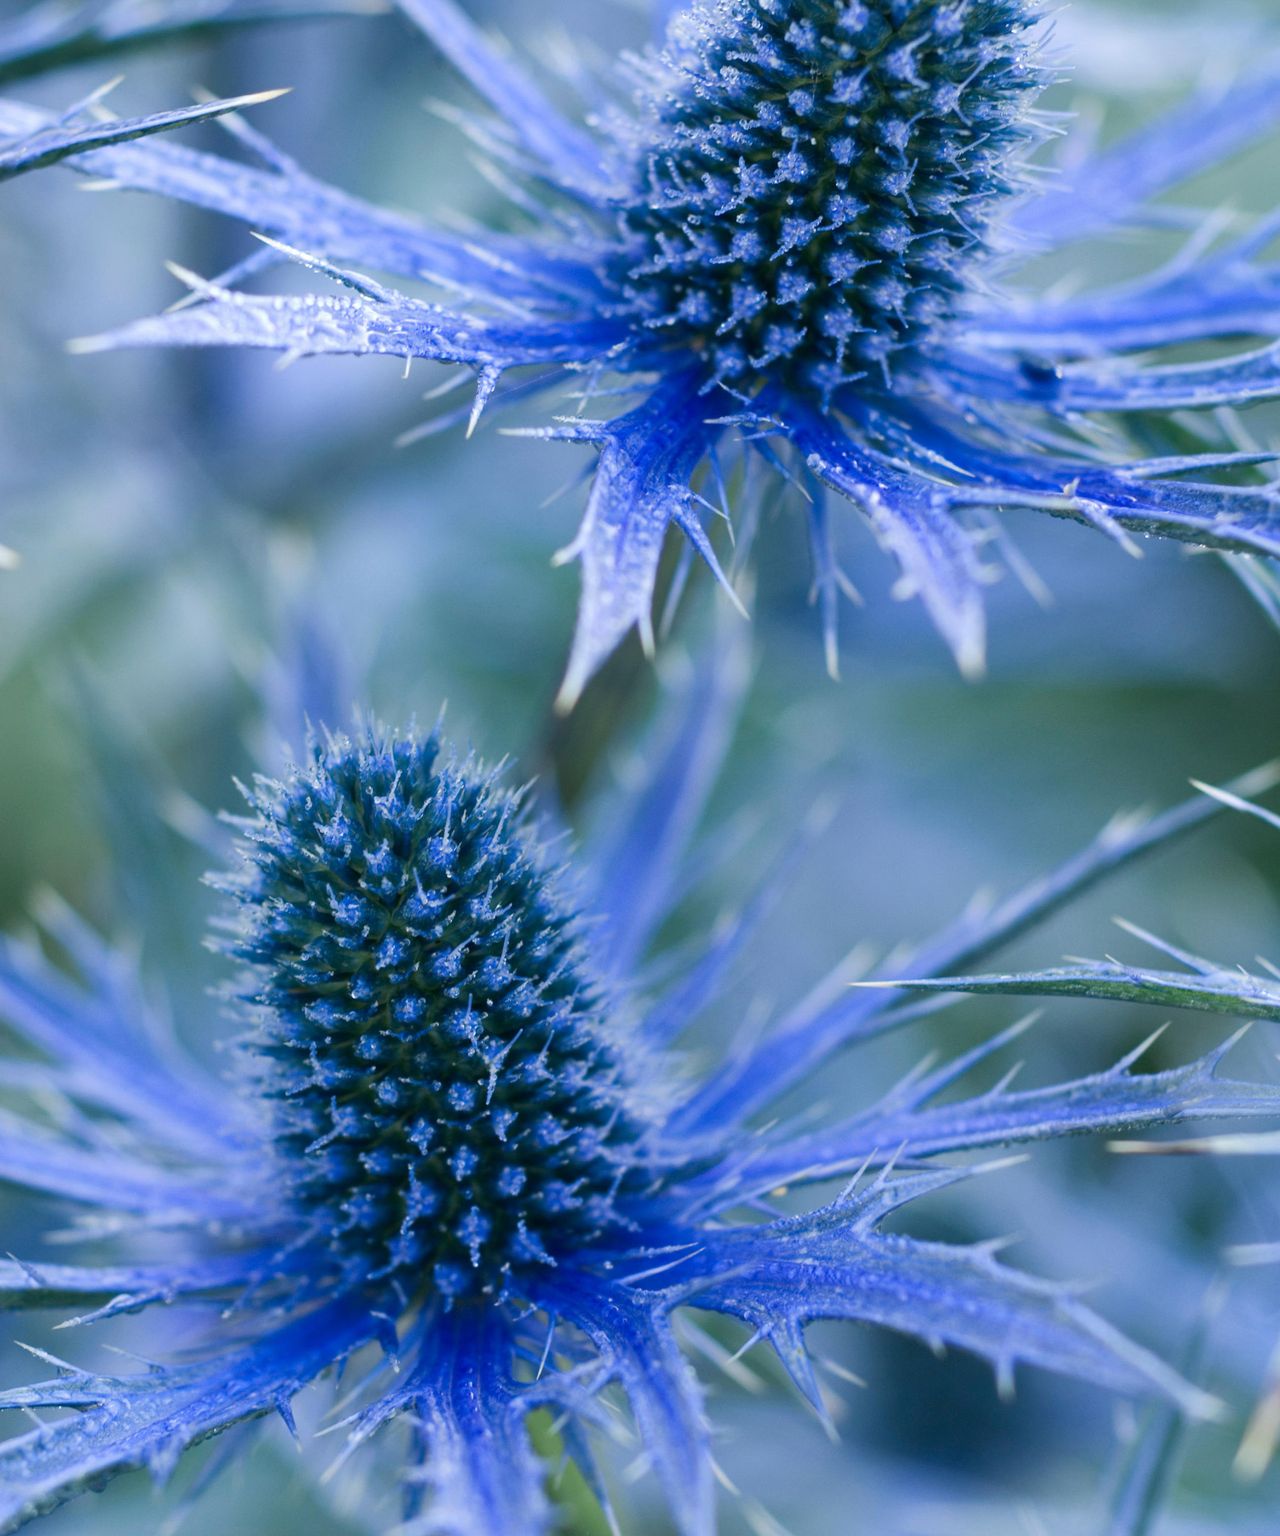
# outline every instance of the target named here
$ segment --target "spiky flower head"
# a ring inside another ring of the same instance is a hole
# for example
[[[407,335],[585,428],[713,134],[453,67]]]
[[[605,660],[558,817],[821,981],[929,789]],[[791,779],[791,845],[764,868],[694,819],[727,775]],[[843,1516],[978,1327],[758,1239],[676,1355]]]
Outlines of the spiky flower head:
[[[618,283],[640,325],[706,356],[710,378],[751,392],[766,374],[824,398],[871,368],[879,375],[891,354],[934,332],[949,311],[1004,199],[1021,187],[1019,165],[1030,136],[1025,109],[1045,80],[1027,36],[1033,20],[1024,0],[804,0],[706,0],[678,14],[635,123],[638,197],[622,210],[624,245]]]
[[[382,1468],[377,1487],[404,1490],[406,1508],[372,1515],[417,1536],[544,1536],[551,1523],[541,1470],[521,1421],[545,1405],[563,1419],[567,1444],[594,1476],[588,1429],[605,1420],[596,1394],[613,1383],[627,1396],[682,1536],[711,1536],[716,1516],[702,1391],[679,1349],[672,1314],[688,1307],[723,1314],[772,1347],[816,1411],[827,1411],[803,1332],[815,1318],[854,1318],[978,1352],[1006,1379],[1018,1361],[1062,1370],[1124,1393],[1157,1393],[1196,1411],[1205,1399],[1059,1287],[1007,1268],[987,1245],[951,1246],[882,1230],[890,1214],[975,1172],[936,1163],[944,1154],[1184,1118],[1276,1113],[1275,1089],[1218,1075],[1221,1050],[1176,1071],[1135,1075],[1130,1058],[1092,1078],[1032,1090],[955,1088],[1012,1034],[908,1081],[846,1119],[769,1114],[841,1049],[911,1019],[901,993],[825,984],[697,1077],[667,1049],[718,995],[762,901],[653,987],[639,972],[655,932],[697,866],[682,851],[727,740],[738,683],[714,670],[693,679],[640,759],[648,769],[615,800],[605,842],[575,861],[581,896],[573,898],[523,804],[498,778],[414,732],[318,736],[298,769],[252,789],[227,943],[245,970],[237,1023],[251,1026],[224,1082],[201,1072],[150,1016],[122,961],[64,913],[55,937],[84,973],[79,988],[31,947],[0,945],[0,1006],[30,1049],[12,1093],[31,1091],[30,1116],[0,1120],[0,1176],[88,1211],[82,1233],[102,1244],[80,1265],[29,1253],[0,1263],[0,1306],[77,1308],[81,1323],[164,1303],[200,1319],[181,1358],[116,1376],[64,1366],[55,1378],[0,1394],[0,1407],[76,1411],[42,1420],[0,1445],[0,1532],[132,1466],[167,1474],[183,1447],[277,1409],[292,1426],[291,1397],[345,1362],[346,1456],[401,1413],[412,1417],[414,1459]],[[927,951],[937,971],[987,953],[1095,877],[1216,809],[1210,801],[1102,842],[983,919],[968,918]],[[794,1195],[863,1170],[864,1178],[796,1213]]]
[[[302,354],[382,354],[463,364],[476,378],[475,402],[430,429],[572,382],[580,409],[536,435],[597,446],[601,459],[573,555],[582,561],[582,605],[560,701],[567,708],[633,626],[646,638],[665,536],[674,524],[739,602],[718,563],[712,529],[755,493],[756,478],[737,471],[754,453],[796,486],[805,516],[829,666],[836,671],[839,593],[848,589],[826,492],[849,499],[901,570],[900,594],[919,596],[966,676],[985,665],[985,597],[996,556],[1042,591],[995,516],[1016,507],[1078,520],[1133,548],[1136,535],[1215,548],[1274,609],[1274,572],[1242,557],[1280,556],[1280,499],[1258,467],[1273,457],[1228,410],[1280,395],[1280,350],[1237,346],[1241,337],[1280,337],[1280,268],[1266,256],[1275,221],[1215,245],[1216,224],[1194,230],[1186,257],[1118,287],[1084,281],[1073,295],[1043,292],[1025,262],[1080,240],[1153,222],[1148,201],[1271,129],[1280,118],[1280,71],[1273,64],[1099,152],[1067,152],[1052,176],[1035,175],[1033,145],[1064,126],[1031,104],[1049,77],[1035,5],[1017,0],[668,0],[666,37],[589,86],[595,112],[583,126],[478,31],[456,0],[398,0],[502,120],[461,115],[526,217],[522,231],[449,233],[370,206],[302,174],[257,137],[267,170],[154,143],[74,155],[76,169],[222,211],[272,240],[214,283],[183,272],[196,302],[84,345],[240,345]],[[242,277],[289,258],[340,284],[339,292],[281,296],[239,292]],[[0,131],[26,141],[52,124],[35,109],[0,102]],[[363,275],[374,270],[435,285],[441,300],[431,304]],[[594,421],[580,403],[634,390],[640,400]],[[1157,355],[1182,343],[1211,348],[1203,361]],[[744,560],[757,507],[749,504],[735,552]]]
[[[507,1295],[515,1277],[597,1239],[620,1223],[618,1203],[636,1181],[643,1143],[616,1025],[610,1038],[600,988],[590,978],[573,914],[524,814],[521,798],[470,764],[441,763],[437,737],[373,735],[316,742],[308,765],[283,781],[261,781],[250,802],[257,816],[243,824],[245,875],[231,885],[243,919],[230,950],[251,967],[247,998],[262,1015],[252,1050],[262,1063],[262,1091],[272,1100],[279,1167],[294,1208],[352,1277],[397,1280],[409,1295]]]

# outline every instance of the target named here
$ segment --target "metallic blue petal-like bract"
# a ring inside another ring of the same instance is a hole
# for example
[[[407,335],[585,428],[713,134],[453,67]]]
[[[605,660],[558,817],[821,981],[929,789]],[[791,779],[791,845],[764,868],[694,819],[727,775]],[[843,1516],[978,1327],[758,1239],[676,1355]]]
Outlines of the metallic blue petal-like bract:
[[[601,462],[573,554],[583,562],[582,610],[561,698],[567,706],[633,625],[647,632],[662,543],[674,523],[720,574],[704,524],[733,509],[731,445],[746,444],[797,483],[803,495],[829,658],[835,666],[837,594],[843,583],[821,497],[828,487],[856,504],[968,674],[982,669],[986,644],[980,544],[991,540],[995,509],[1028,508],[1087,523],[1122,541],[1153,535],[1220,550],[1274,610],[1272,558],[1280,553],[1280,502],[1244,427],[1221,412],[1280,394],[1280,268],[1266,256],[1277,222],[1225,239],[1211,219],[1152,200],[1193,173],[1265,133],[1280,119],[1280,70],[1273,66],[1045,180],[1031,154],[1062,122],[1032,105],[1050,78],[1038,8],[1026,0],[705,0],[670,7],[664,45],[624,59],[588,122],[575,123],[473,26],[455,0],[400,0],[498,116],[463,120],[506,177],[526,232],[451,234],[366,205],[309,177],[245,127],[265,170],[167,145],[103,149],[74,158],[76,168],[243,219],[276,242],[212,283],[185,273],[199,302],[90,344],[241,345],[301,354],[380,353],[466,365],[478,379],[472,424],[484,408],[574,378],[588,402],[609,380],[628,379],[642,402],[607,420],[570,419],[542,435],[598,445]],[[1062,298],[1018,282],[1028,258],[1083,238],[1144,223],[1189,227],[1185,254],[1137,281]],[[292,256],[347,290],[294,297],[248,296],[239,279]],[[1177,454],[1126,453],[1124,423],[1137,413],[1180,414]],[[47,114],[0,102],[0,132],[20,142],[48,128]],[[333,263],[433,284],[440,302],[411,297]],[[1149,356],[1174,344],[1235,342],[1223,355],[1191,363]]]
[[[700,1077],[672,1048],[725,989],[725,976],[766,915],[757,899],[656,988],[643,962],[694,865],[685,848],[731,738],[742,677],[726,645],[665,705],[638,779],[607,810],[603,838],[569,861],[542,844],[528,799],[472,760],[452,759],[432,733],[319,735],[296,770],[256,782],[237,827],[239,865],[216,880],[229,899],[219,944],[239,966],[228,1003],[243,1033],[225,1078],[201,1072],[149,1012],[130,965],[59,908],[51,937],[80,974],[74,982],[31,944],[0,948],[0,1014],[27,1049],[5,1063],[10,1106],[0,1118],[0,1180],[84,1213],[74,1230],[97,1246],[85,1263],[0,1262],[0,1306],[73,1310],[82,1324],[158,1306],[184,1310],[186,1348],[146,1370],[107,1376],[57,1359],[50,1379],[0,1393],[0,1407],[67,1411],[0,1443],[0,1532],[134,1467],[163,1477],[191,1444],[290,1407],[300,1389],[344,1365],[345,1456],[398,1417],[412,1426],[412,1456],[398,1464],[407,1533],[534,1536],[552,1523],[543,1470],[522,1423],[539,1406],[556,1409],[567,1446],[596,1484],[591,1445],[609,1395],[622,1395],[684,1536],[714,1529],[712,1463],[699,1381],[678,1347],[692,1309],[728,1315],[776,1352],[805,1398],[825,1414],[821,1364],[807,1353],[804,1328],[817,1318],[852,1318],[979,1353],[1005,1382],[1020,1361],[1197,1410],[1203,1396],[1060,1286],[1005,1266],[989,1245],[954,1246],[885,1230],[885,1219],[917,1199],[987,1170],[938,1159],[1063,1135],[1280,1112],[1280,1090],[1219,1075],[1224,1047],[1178,1070],[1139,1074],[1131,1057],[1097,1076],[1029,1090],[965,1084],[1021,1031],[1008,1031],[947,1065],[915,1073],[847,1119],[770,1117],[835,1055],[917,1018],[920,1006],[901,990],[820,986]],[[971,911],[906,963],[912,977],[959,974],[1118,866],[1215,814],[1221,805],[1204,797],[1159,819],[1112,826],[1089,850],[984,914]]]

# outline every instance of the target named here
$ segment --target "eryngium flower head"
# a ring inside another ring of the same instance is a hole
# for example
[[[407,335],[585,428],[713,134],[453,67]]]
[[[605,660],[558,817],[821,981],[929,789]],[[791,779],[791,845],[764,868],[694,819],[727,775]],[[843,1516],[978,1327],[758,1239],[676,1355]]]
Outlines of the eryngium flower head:
[[[252,966],[248,1000],[263,1016],[252,1050],[261,1062],[260,1091],[271,1101],[279,1177],[298,1216],[352,1278],[394,1279],[408,1294],[505,1296],[524,1276],[619,1229],[629,1195],[647,1185],[645,1131],[617,1029],[608,1030],[604,1002],[580,951],[575,922],[523,820],[519,798],[471,769],[439,765],[436,738],[328,742],[303,773],[262,784],[251,799],[258,816],[245,824],[248,873],[232,884],[244,921],[230,951]]]
[[[1028,139],[1025,107],[1042,82],[1025,39],[1030,17],[1022,0],[963,3],[784,4],[779,0],[720,0],[680,14],[632,129],[636,191],[621,208],[622,252],[611,277],[637,330],[704,357],[711,380],[750,390],[763,371],[826,400],[857,371],[880,370],[893,352],[929,336],[964,287],[966,263],[981,249],[998,206],[1018,187],[1017,160]]]
[[[842,1049],[906,1024],[919,1010],[899,991],[822,985],[697,1078],[669,1048],[724,991],[724,977],[768,907],[759,898],[654,988],[640,980],[651,938],[694,869],[681,850],[728,736],[732,686],[711,672],[674,703],[644,759],[652,770],[614,802],[603,841],[578,860],[575,900],[519,801],[473,762],[453,763],[417,734],[322,738],[299,771],[254,789],[229,944],[248,966],[249,1031],[225,1081],[200,1072],[148,1013],[126,963],[63,912],[55,937],[83,974],[77,986],[31,946],[0,947],[0,1009],[30,1050],[5,1081],[27,1111],[0,1119],[0,1177],[81,1210],[75,1232],[98,1245],[81,1263],[46,1263],[16,1231],[2,1245],[27,1250],[0,1264],[0,1303],[81,1311],[81,1324],[159,1304],[182,1310],[185,1350],[141,1372],[105,1375],[60,1362],[52,1379],[0,1394],[0,1407],[71,1410],[0,1443],[0,1531],[134,1466],[164,1475],[187,1445],[277,1410],[290,1422],[293,1395],[344,1362],[345,1456],[402,1414],[414,1431],[375,1486],[404,1491],[405,1509],[370,1513],[417,1536],[538,1536],[551,1524],[541,1465],[522,1430],[526,1413],[550,1405],[595,1487],[592,1428],[614,1422],[597,1398],[609,1389],[626,1396],[683,1536],[714,1530],[710,1443],[699,1382],[680,1354],[672,1314],[691,1307],[726,1316],[774,1350],[818,1414],[827,1408],[803,1330],[815,1318],[851,1318],[978,1352],[1006,1379],[1019,1361],[1056,1369],[1126,1393],[1155,1393],[1194,1410],[1204,1399],[1058,1285],[1036,1281],[1001,1263],[992,1248],[921,1241],[882,1224],[912,1201],[984,1170],[938,1160],[1015,1142],[1201,1117],[1276,1113],[1275,1089],[1218,1076],[1222,1048],[1179,1070],[1137,1075],[1130,1059],[1086,1079],[1023,1091],[964,1083],[1017,1029],[942,1067],[923,1069],[847,1117],[769,1114]],[[1102,874],[1214,811],[1205,800],[1154,822],[1108,831],[1091,850],[980,918],[971,913],[922,951],[913,974],[956,970],[991,951]]]
[[[1020,507],[1085,522],[1132,548],[1134,535],[1166,537],[1221,551],[1255,592],[1274,580],[1252,557],[1280,554],[1280,505],[1234,407],[1280,395],[1280,270],[1266,255],[1276,221],[1225,238],[1214,220],[1147,205],[1168,188],[1271,129],[1280,113],[1280,68],[1242,79],[1101,152],[1070,151],[1040,192],[1028,157],[1063,122],[1032,109],[1047,79],[1037,7],[1024,0],[698,0],[661,8],[671,19],[664,43],[624,59],[610,81],[590,81],[595,112],[582,126],[475,29],[455,0],[399,0],[500,117],[463,119],[519,205],[524,233],[447,232],[374,208],[304,175],[255,136],[266,170],[157,143],[104,149],[71,162],[89,174],[196,203],[248,222],[275,242],[212,283],[183,272],[197,302],[86,345],[246,345],[285,353],[387,354],[461,364],[474,372],[478,393],[461,420],[572,378],[586,400],[623,379],[641,398],[620,414],[593,422],[580,413],[537,435],[597,445],[600,462],[574,554],[583,562],[583,602],[561,701],[567,706],[633,625],[646,634],[664,538],[673,523],[720,575],[707,529],[745,495],[725,449],[757,454],[796,484],[808,520],[815,586],[833,670],[841,573],[825,491],[848,497],[901,568],[900,592],[918,594],[966,673],[980,671],[985,653],[984,585],[993,572],[977,549],[1012,551],[995,512]],[[1186,253],[1121,286],[1046,293],[1018,269],[1029,258],[1090,237],[1170,221],[1191,223]],[[341,285],[333,292],[278,298],[239,292],[239,278],[292,256]],[[51,120],[17,103],[0,103],[0,131],[28,138]],[[334,263],[433,284],[440,300],[428,303]],[[1188,343],[1216,349],[1204,362],[1159,357],[1160,349]],[[1254,337],[1271,344],[1223,354],[1222,342]]]

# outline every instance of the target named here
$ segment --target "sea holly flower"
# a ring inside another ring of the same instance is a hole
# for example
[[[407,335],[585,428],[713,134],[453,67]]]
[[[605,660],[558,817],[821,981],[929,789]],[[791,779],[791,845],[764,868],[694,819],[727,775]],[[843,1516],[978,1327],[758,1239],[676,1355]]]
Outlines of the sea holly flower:
[[[1106,1324],[1069,1289],[1018,1273],[987,1244],[955,1246],[883,1230],[886,1217],[989,1169],[945,1164],[945,1155],[1205,1116],[1246,1117],[1280,1111],[1280,1090],[1220,1075],[1223,1048],[1172,1072],[1137,1074],[1132,1056],[1097,1076],[1028,1090],[966,1082],[1020,1032],[1009,1030],[944,1066],[925,1067],[845,1121],[767,1117],[839,1052],[907,1024],[921,1010],[903,994],[821,986],[700,1077],[673,1052],[767,920],[759,898],[654,987],[642,963],[690,868],[683,848],[731,735],[735,681],[717,664],[672,702],[644,759],[649,770],[611,805],[602,836],[573,866],[541,843],[526,796],[419,732],[319,736],[298,768],[249,790],[221,942],[243,972],[230,1004],[247,1030],[225,1080],[201,1073],[148,1012],[130,965],[64,912],[54,913],[54,938],[81,974],[74,982],[32,945],[0,950],[0,1010],[28,1052],[5,1067],[13,1107],[0,1122],[0,1178],[85,1213],[73,1232],[106,1247],[75,1264],[22,1253],[0,1264],[4,1306],[72,1309],[82,1325],[150,1307],[182,1308],[190,1348],[139,1373],[104,1374],[55,1359],[50,1379],[0,1394],[6,1408],[72,1410],[0,1443],[0,1531],[132,1467],[166,1475],[186,1446],[276,1410],[291,1425],[294,1394],[345,1362],[345,1456],[401,1415],[411,1423],[413,1455],[402,1467],[408,1532],[530,1536],[550,1523],[543,1473],[521,1420],[542,1405],[557,1409],[567,1446],[599,1489],[591,1444],[606,1396],[622,1395],[685,1536],[714,1529],[711,1461],[701,1388],[677,1341],[696,1337],[688,1313],[713,1312],[745,1324],[744,1340],[770,1346],[818,1414],[828,1410],[804,1329],[815,1318],[853,1318],[985,1356],[1006,1385],[1021,1361],[1197,1411],[1205,1396]],[[972,910],[918,954],[922,972],[951,970],[985,955],[1104,875],[1218,810],[1204,799],[1160,819],[1110,828],[1089,850],[984,915]]]
[[[1280,115],[1280,72],[1249,77],[1038,184],[1028,160],[1040,139],[1064,126],[1032,105],[1050,77],[1036,7],[1025,0],[709,0],[671,6],[664,43],[624,59],[612,81],[586,81],[596,106],[582,123],[477,30],[454,0],[400,1],[495,114],[463,121],[499,172],[525,225],[515,232],[433,230],[324,186],[255,135],[243,138],[265,168],[162,145],[105,151],[76,160],[79,169],[227,213],[276,242],[213,282],[183,273],[196,302],[92,343],[268,347],[290,358],[319,353],[386,354],[456,363],[474,373],[478,393],[462,418],[573,379],[588,408],[540,435],[595,445],[600,458],[581,531],[568,552],[582,562],[581,613],[561,698],[566,707],[633,625],[646,637],[660,553],[671,524],[715,568],[708,527],[740,499],[727,449],[742,443],[793,482],[808,523],[816,585],[832,667],[840,573],[826,493],[852,500],[901,569],[901,590],[918,593],[966,674],[980,671],[985,653],[982,544],[1002,546],[996,509],[1027,508],[1086,523],[1123,542],[1154,535],[1249,558],[1280,551],[1277,490],[1250,468],[1269,459],[1223,411],[1280,394],[1274,217],[1243,234],[1153,201],[1170,187],[1266,132]],[[1121,286],[1045,294],[1016,271],[1033,255],[1146,222],[1190,226],[1180,259]],[[239,281],[288,256],[338,285],[299,297],[248,295]],[[1161,348],[1268,338],[1195,363],[1160,358]],[[31,132],[46,120],[28,107],[0,104],[0,131]],[[1235,569],[1275,607],[1270,572],[1244,559]],[[614,400],[619,382],[637,397],[603,419],[589,419],[590,402]],[[384,285],[372,273],[433,284],[430,301]]]

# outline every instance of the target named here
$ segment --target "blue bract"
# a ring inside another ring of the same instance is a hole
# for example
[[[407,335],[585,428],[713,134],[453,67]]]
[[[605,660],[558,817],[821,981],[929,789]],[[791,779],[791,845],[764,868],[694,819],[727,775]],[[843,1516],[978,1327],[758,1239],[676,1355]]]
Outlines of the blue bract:
[[[742,442],[800,488],[830,665],[834,671],[840,571],[823,494],[833,489],[859,508],[969,676],[985,664],[982,543],[1008,542],[996,509],[1028,508],[1095,526],[1132,549],[1132,536],[1159,536],[1219,550],[1275,612],[1274,574],[1250,558],[1280,554],[1280,505],[1255,466],[1271,460],[1223,410],[1280,395],[1280,353],[1247,340],[1276,337],[1280,271],[1267,257],[1276,219],[1240,235],[1200,213],[1151,203],[1165,190],[1270,129],[1280,114],[1280,69],[1252,76],[1101,153],[1077,155],[1037,192],[1030,151],[1064,121],[1032,109],[1048,77],[1036,7],[1020,0],[703,0],[672,7],[665,46],[628,57],[591,95],[605,98],[583,126],[564,113],[449,0],[399,0],[499,116],[462,119],[500,171],[524,222],[521,232],[451,234],[372,207],[314,180],[249,129],[238,130],[266,169],[159,144],[75,154],[74,130],[62,129],[61,151],[77,169],[221,211],[277,242],[212,282],[181,272],[198,302],[85,345],[251,345],[286,354],[389,354],[465,365],[478,381],[471,415],[573,378],[586,401],[629,376],[640,402],[603,421],[578,415],[536,435],[597,445],[601,456],[582,529],[567,553],[582,560],[582,609],[560,701],[566,708],[633,625],[646,637],[662,546],[673,523],[720,576],[707,527],[739,499],[725,445]],[[1189,243],[1180,259],[1124,286],[1050,295],[1016,279],[1027,258],[1083,238],[1147,223],[1187,227]],[[337,282],[340,291],[295,297],[249,296],[236,286],[244,276],[290,257]],[[18,159],[52,119],[17,103],[0,103],[0,126]],[[1194,363],[1150,356],[1161,348],[1234,338],[1247,346]],[[427,303],[348,268],[429,282],[442,297]],[[1137,416],[1165,456],[1143,458],[1123,424]]]
[[[384,1517],[416,1536],[537,1536],[552,1523],[542,1468],[524,1433],[524,1415],[549,1405],[594,1487],[594,1431],[618,1425],[606,1399],[624,1395],[681,1533],[708,1536],[714,1527],[710,1442],[699,1384],[676,1340],[700,1338],[690,1312],[721,1313],[774,1350],[817,1413],[826,1414],[821,1364],[806,1352],[805,1325],[817,1318],[853,1318],[983,1355],[1006,1384],[1019,1361],[1199,1410],[1204,1396],[1108,1326],[1065,1286],[1031,1279],[999,1261],[993,1248],[921,1241],[883,1224],[909,1203],[990,1169],[939,1162],[948,1155],[1072,1134],[1280,1111],[1276,1088],[1218,1075],[1225,1046],[1178,1070],[1136,1074],[1133,1055],[1093,1077],[1028,1090],[965,1083],[1020,1027],[839,1116],[772,1113],[843,1050],[910,1022],[921,1007],[900,989],[848,989],[839,972],[697,1076],[672,1046],[719,999],[739,953],[762,937],[767,891],[649,986],[641,963],[695,866],[683,847],[730,737],[736,680],[711,667],[670,703],[644,758],[649,770],[606,809],[605,836],[570,867],[544,847],[522,797],[417,733],[320,737],[299,769],[252,789],[225,943],[245,969],[231,1000],[244,1034],[225,1081],[200,1072],[147,1008],[130,965],[62,911],[53,935],[81,973],[75,983],[31,945],[0,948],[0,1013],[29,1049],[4,1069],[11,1107],[0,1120],[0,1178],[82,1213],[74,1232],[98,1245],[85,1262],[46,1263],[28,1251],[0,1263],[0,1304],[71,1310],[81,1324],[158,1305],[184,1309],[184,1353],[134,1374],[104,1375],[56,1359],[50,1379],[0,1394],[0,1408],[71,1409],[0,1443],[0,1531],[132,1467],[163,1477],[190,1444],[290,1406],[298,1390],[345,1362],[341,1459],[404,1414],[414,1434],[380,1465],[376,1486],[404,1494]],[[912,977],[960,973],[1104,874],[1220,809],[1206,798],[1154,821],[1114,827],[1064,868],[981,915],[972,910],[905,964]]]

